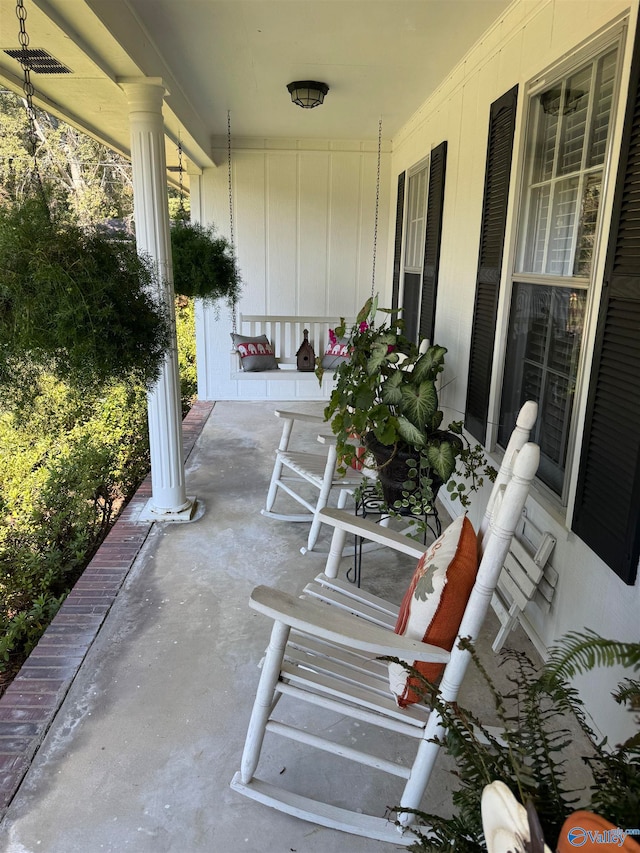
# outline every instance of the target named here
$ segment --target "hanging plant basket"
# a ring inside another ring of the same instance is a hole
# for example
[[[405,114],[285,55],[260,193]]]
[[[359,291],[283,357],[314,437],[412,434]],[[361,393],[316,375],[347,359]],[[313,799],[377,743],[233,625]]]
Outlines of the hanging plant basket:
[[[241,287],[241,281],[231,244],[222,236],[215,236],[215,228],[180,220],[171,227],[171,242],[173,262],[174,290],[178,294],[211,302],[223,299],[231,305],[238,301]]]
[[[154,297],[157,287],[151,261],[139,256],[132,241],[111,238],[96,232],[88,233],[69,221],[61,212],[50,211],[41,193],[0,211],[0,388],[18,387],[32,371],[47,370],[78,387],[96,386],[112,379],[134,378],[148,384],[157,378],[168,341],[168,326],[165,309]]]

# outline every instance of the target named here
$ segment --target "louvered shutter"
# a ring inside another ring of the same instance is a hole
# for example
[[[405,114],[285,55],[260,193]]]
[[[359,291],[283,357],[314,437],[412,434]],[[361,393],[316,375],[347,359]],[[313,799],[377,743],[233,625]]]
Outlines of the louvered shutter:
[[[477,278],[472,330],[465,415],[465,428],[483,444],[485,442],[499,291],[504,244],[518,90],[517,85],[492,104],[490,111],[488,144]]]
[[[635,582],[640,551],[640,46],[637,34],[636,39],[621,154],[608,249],[604,286],[598,321],[573,522],[573,531],[630,586]]]
[[[447,147],[448,142],[444,141],[431,151],[429,174],[429,185],[428,189],[424,259],[422,276],[419,330],[419,337],[429,339],[433,344],[439,263],[441,242]]]
[[[392,309],[397,309],[399,305],[399,300],[400,282],[402,263],[402,242],[405,188],[406,172],[402,172],[398,177],[395,233],[393,270],[392,293]]]

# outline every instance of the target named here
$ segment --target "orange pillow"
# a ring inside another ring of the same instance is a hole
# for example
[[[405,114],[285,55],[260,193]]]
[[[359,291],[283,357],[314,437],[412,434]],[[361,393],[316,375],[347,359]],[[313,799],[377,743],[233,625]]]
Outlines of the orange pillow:
[[[614,849],[623,853],[640,853],[640,845],[631,834],[611,823],[598,815],[588,811],[580,810],[569,816],[563,825],[558,839],[557,848],[558,853],[568,853],[579,848],[590,853]],[[639,832],[637,827],[634,832]]]
[[[420,559],[401,605],[395,633],[449,650],[453,647],[478,570],[477,541],[475,530],[464,514],[455,519]],[[399,664],[389,663],[389,684],[399,706],[403,707],[421,700],[419,679],[411,675]],[[422,676],[431,682],[436,682],[443,672],[444,664],[414,662],[414,666]]]

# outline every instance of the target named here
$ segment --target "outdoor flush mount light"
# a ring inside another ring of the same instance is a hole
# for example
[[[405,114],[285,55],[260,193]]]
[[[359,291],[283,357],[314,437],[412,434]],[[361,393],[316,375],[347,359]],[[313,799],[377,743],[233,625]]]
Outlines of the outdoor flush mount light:
[[[306,81],[298,81],[288,84],[287,88],[291,95],[292,102],[305,109],[311,109],[323,103],[325,95],[330,90],[326,83],[308,80]]]

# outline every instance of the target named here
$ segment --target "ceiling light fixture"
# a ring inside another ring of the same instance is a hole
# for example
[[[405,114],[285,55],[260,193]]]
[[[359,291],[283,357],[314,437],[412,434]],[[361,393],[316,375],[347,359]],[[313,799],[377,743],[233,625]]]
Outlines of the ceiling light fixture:
[[[323,103],[325,96],[329,90],[328,85],[322,82],[312,81],[298,81],[288,84],[287,88],[291,95],[292,102],[305,109],[311,109]]]

